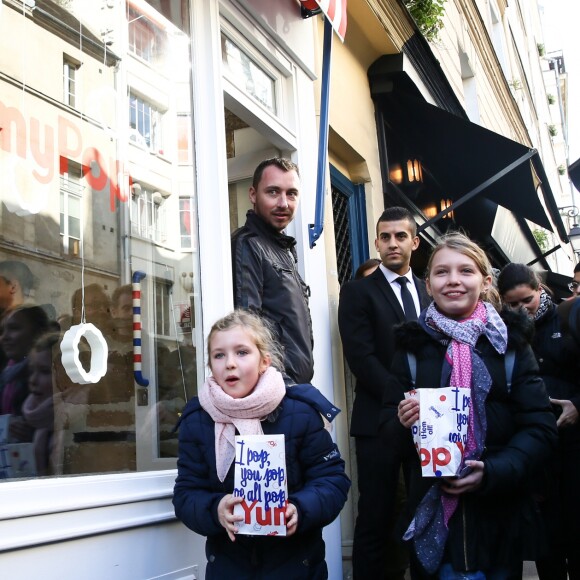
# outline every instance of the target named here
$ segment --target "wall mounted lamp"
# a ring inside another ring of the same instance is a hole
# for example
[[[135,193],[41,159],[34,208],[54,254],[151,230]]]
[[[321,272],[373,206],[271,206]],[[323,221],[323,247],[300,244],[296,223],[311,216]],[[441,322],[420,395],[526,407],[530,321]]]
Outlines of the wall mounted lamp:
[[[434,202],[422,209],[424,214],[427,219],[433,219],[436,215],[450,207],[453,203],[453,201],[449,199],[442,199],[437,202]],[[443,216],[442,215],[442,219],[454,219],[454,213],[455,212],[451,211]]]
[[[574,223],[568,235],[569,239],[570,239],[570,243],[575,254],[580,254],[580,227],[578,223]]]
[[[576,255],[580,255],[580,227],[577,219],[580,214],[580,209],[575,205],[563,205],[557,209],[559,210],[561,216],[566,217],[570,220],[574,220],[568,233],[568,237],[573,250]],[[570,225],[569,220],[567,225]]]
[[[423,183],[423,169],[421,161],[417,158],[409,158],[404,164],[396,163],[389,166],[389,177],[392,182],[398,185],[403,184],[407,186],[417,186]]]
[[[580,255],[580,227],[578,223],[576,218],[580,215],[580,210],[577,206],[573,205],[558,207],[560,215],[573,219],[574,219],[572,226],[568,234],[569,239],[573,250],[576,255]]]
[[[559,211],[561,216],[566,216],[570,218],[574,218],[580,215],[580,210],[577,206],[573,205],[570,205],[566,206],[562,206],[557,208]]]

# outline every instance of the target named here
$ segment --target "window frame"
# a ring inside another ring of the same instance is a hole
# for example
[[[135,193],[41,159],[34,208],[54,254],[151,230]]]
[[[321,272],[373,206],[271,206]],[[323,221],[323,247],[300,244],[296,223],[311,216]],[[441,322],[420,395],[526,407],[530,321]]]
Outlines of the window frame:
[[[82,204],[84,203],[83,194],[85,187],[82,182],[83,178],[82,168],[68,160],[67,168],[61,172],[60,177],[59,193],[60,205],[59,212],[60,220],[59,231],[61,238],[61,250],[63,254],[76,257],[80,256],[82,240],[82,216],[83,218]],[[72,218],[79,220],[79,237],[70,234],[70,225],[71,215],[69,209],[70,203],[72,199],[77,200],[79,204],[79,215]],[[70,240],[73,240],[73,250],[71,253],[71,245]]]
[[[329,165],[330,178],[332,185],[346,196],[348,201],[348,214],[350,233],[350,237],[352,260],[352,272],[353,278],[358,267],[369,258],[368,237],[365,193],[364,184],[356,184],[351,181],[333,165]]]
[[[129,137],[130,141],[139,145],[154,153],[163,154],[163,120],[164,112],[153,103],[140,95],[140,94],[130,89],[129,92]],[[149,120],[149,136],[144,134],[146,126],[145,119]],[[140,123],[139,119],[142,115],[143,133],[139,128]],[[132,126],[133,120],[133,110],[135,118],[135,127]]]
[[[76,90],[78,81],[78,73],[80,69],[80,62],[65,54],[63,54],[63,100],[64,104],[73,108],[77,108],[77,103],[78,95]]]

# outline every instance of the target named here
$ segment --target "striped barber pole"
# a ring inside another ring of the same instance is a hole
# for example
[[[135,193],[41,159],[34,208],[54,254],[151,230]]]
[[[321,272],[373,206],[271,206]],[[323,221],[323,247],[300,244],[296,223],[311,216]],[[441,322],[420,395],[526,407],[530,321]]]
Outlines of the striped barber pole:
[[[343,43],[346,32],[347,24],[347,0],[300,0],[302,6],[308,10],[313,10],[320,8],[331,23],[333,28]]]
[[[137,384],[144,387],[149,385],[149,380],[143,377],[141,364],[142,360],[141,349],[141,282],[147,275],[142,271],[137,271],[133,273],[132,282],[133,314],[133,355],[134,377]]]

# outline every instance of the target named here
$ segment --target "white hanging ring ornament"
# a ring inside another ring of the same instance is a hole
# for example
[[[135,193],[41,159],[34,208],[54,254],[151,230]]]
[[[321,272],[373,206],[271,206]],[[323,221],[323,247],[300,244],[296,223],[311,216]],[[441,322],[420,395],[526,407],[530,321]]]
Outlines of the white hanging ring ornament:
[[[106,373],[107,367],[108,347],[106,341],[101,332],[96,326],[91,323],[85,323],[72,326],[64,335],[60,346],[62,354],[62,364],[68,376],[73,382],[81,384],[97,383]],[[79,342],[83,336],[89,345],[91,354],[90,364],[90,368],[88,372],[82,366],[79,356]]]

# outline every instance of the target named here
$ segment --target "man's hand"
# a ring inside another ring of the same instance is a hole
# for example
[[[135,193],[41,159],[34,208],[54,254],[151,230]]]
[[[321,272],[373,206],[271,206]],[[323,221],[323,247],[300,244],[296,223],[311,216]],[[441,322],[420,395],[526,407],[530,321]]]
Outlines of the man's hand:
[[[557,427],[568,427],[573,425],[578,422],[579,415],[578,411],[575,406],[571,401],[567,400],[550,399],[550,402],[555,405],[562,407],[562,412],[557,421]]]
[[[244,519],[244,515],[234,515],[234,506],[241,503],[244,498],[242,497],[235,497],[231,494],[229,494],[224,496],[218,505],[218,518],[220,523],[226,530],[231,541],[235,542],[235,534],[239,531],[236,523]]]
[[[409,428],[417,421],[419,420],[419,404],[418,400],[413,398],[404,399],[399,403],[398,408],[398,417],[401,423],[404,427]]]

